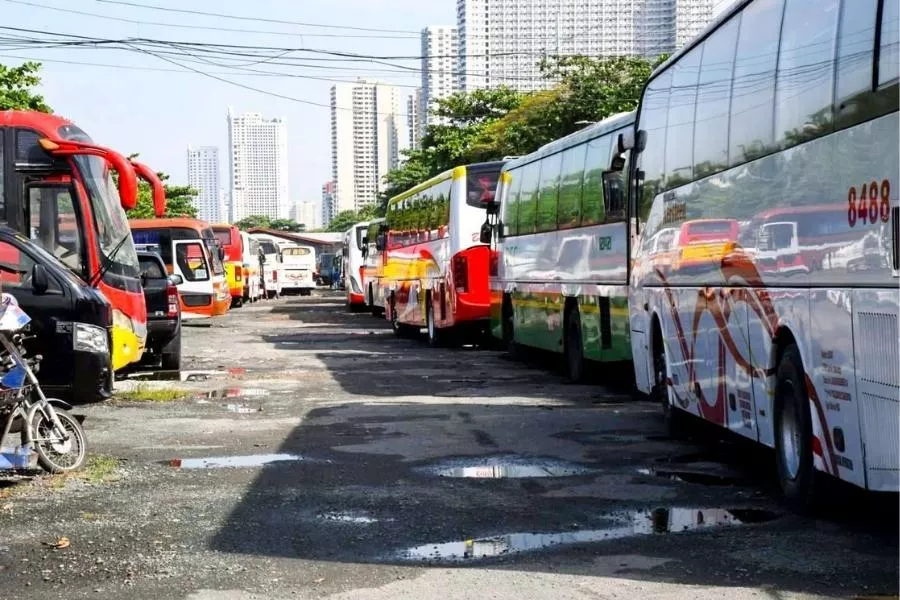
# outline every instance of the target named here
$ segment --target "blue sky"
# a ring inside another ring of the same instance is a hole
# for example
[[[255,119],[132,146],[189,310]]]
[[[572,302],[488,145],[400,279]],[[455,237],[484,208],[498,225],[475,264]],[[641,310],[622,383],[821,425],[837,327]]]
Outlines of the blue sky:
[[[250,91],[194,73],[177,73],[178,67],[152,56],[121,50],[88,48],[0,50],[0,62],[11,66],[23,61],[13,56],[44,60],[42,92],[54,111],[74,121],[96,141],[125,153],[140,152],[142,159],[156,169],[170,173],[174,182],[186,182],[186,149],[188,144],[219,146],[224,188],[228,186],[226,107],[231,106],[238,112],[250,111],[287,118],[291,201],[319,199],[322,182],[330,178],[330,109],[311,106]],[[221,19],[215,17],[163,12],[90,0],[24,0],[32,4],[142,21],[138,24],[62,12],[0,0],[0,25],[105,38],[139,37],[194,42],[317,48],[367,54],[419,56],[419,41],[415,34],[384,34]],[[428,24],[455,24],[455,0],[216,0],[131,0],[138,4],[332,25],[417,31]],[[331,82],[299,78],[242,75],[229,68],[197,67],[230,80],[291,97],[328,104]],[[252,68],[339,79],[366,78],[410,86],[418,85],[418,72],[378,72],[386,67],[367,63],[327,63],[347,70],[259,66]],[[183,25],[276,31],[288,34],[226,32],[148,25],[148,21]],[[411,36],[402,38],[314,37],[314,34]],[[121,68],[90,66],[83,63],[113,64]],[[53,60],[78,62],[64,65]],[[403,88],[405,97],[413,88]]]

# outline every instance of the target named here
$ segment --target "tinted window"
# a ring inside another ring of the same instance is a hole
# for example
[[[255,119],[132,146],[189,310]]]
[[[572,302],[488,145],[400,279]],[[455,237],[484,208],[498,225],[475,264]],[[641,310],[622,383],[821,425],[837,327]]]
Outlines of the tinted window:
[[[653,199],[657,194],[662,184],[665,165],[665,143],[669,93],[672,77],[671,70],[667,70],[649,84],[643,97],[640,114],[639,128],[646,132],[647,138],[645,149],[639,156],[644,179],[642,196],[639,200],[641,204],[640,213],[641,217],[645,218]]]
[[[5,132],[0,128],[0,215],[5,215],[5,206],[4,183],[4,143],[5,145],[4,136]]]
[[[558,227],[562,229],[576,227],[580,224],[583,179],[586,150],[586,143],[566,150],[562,153],[562,163],[558,205]]]
[[[175,256],[176,264],[183,275],[186,281],[204,281],[210,278],[202,242],[181,242],[177,244],[175,251]]]
[[[262,250],[264,254],[277,254],[277,249],[274,243],[270,241],[259,241],[259,246]],[[361,230],[357,230],[358,234]]]
[[[900,76],[900,30],[900,7],[896,0],[883,0],[884,5],[881,26],[881,35],[879,61],[879,85],[895,80]]]
[[[294,247],[292,248],[285,248],[283,251],[283,255],[290,256],[305,256],[311,254],[311,249],[304,247]]]
[[[728,166],[728,136],[732,73],[740,18],[739,16],[719,29],[704,42],[697,97],[694,137],[694,178],[701,178],[722,170]]]
[[[452,180],[448,179],[436,185],[433,193],[435,200],[435,210],[438,215],[438,226],[445,226],[449,224],[450,204],[450,197],[452,185]]]
[[[582,198],[582,225],[588,225],[600,223],[605,219],[602,175],[605,170],[609,168],[612,135],[605,135],[588,142],[586,152],[584,180]]]
[[[36,262],[33,258],[16,246],[6,241],[0,241],[0,282],[4,288],[31,288],[31,274]],[[59,292],[61,288],[54,276],[48,272],[49,290]]]
[[[667,125],[665,166],[666,170],[665,187],[669,189],[693,180],[693,136],[696,98],[702,48],[702,46],[692,50],[671,67],[672,75],[672,87],[669,99]]]
[[[837,61],[835,89],[835,98],[837,105],[837,117],[843,124],[847,125],[860,121],[856,115],[861,107],[858,103],[859,97],[872,90],[872,61],[874,48],[876,11],[878,0],[844,0],[841,13],[837,46]]]
[[[141,274],[148,279],[159,279],[166,278],[166,274],[159,262],[152,257],[139,255],[138,257]]]
[[[773,144],[773,119],[776,71],[783,4],[783,0],[757,0],[745,8],[741,18],[732,89],[730,120],[730,138],[729,163],[735,165],[755,159],[769,152]]]
[[[541,162],[541,178],[536,223],[536,231],[542,231],[556,230],[559,179],[562,159],[562,152],[544,158]]]
[[[517,224],[519,192],[521,187],[523,170],[522,167],[514,170],[508,171],[506,175],[507,179],[503,185],[506,187],[505,196],[502,200],[503,204],[503,213],[504,235],[516,235],[518,232]]]
[[[83,261],[78,217],[72,201],[71,190],[68,186],[52,186],[28,187],[29,203],[30,237],[49,253],[53,255],[72,270],[82,276],[86,275]]]
[[[832,101],[833,87],[833,60],[837,26],[838,0],[787,0],[784,16],[778,68],[776,96],[775,133],[779,147],[785,148],[825,134],[833,129]]]
[[[472,206],[484,208],[486,203],[494,200],[500,172],[500,167],[495,169],[485,170],[468,170],[466,182],[467,194],[466,203]]]
[[[528,234],[534,232],[538,192],[539,188],[541,161],[535,161],[525,166],[523,170],[523,179],[519,197],[518,220],[518,234]]]
[[[231,230],[214,230],[214,234],[216,238],[222,246],[227,246],[231,244]]]

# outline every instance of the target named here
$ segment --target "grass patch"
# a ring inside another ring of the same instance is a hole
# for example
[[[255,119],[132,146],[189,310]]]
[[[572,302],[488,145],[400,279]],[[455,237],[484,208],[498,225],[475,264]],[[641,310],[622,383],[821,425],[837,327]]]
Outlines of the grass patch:
[[[142,384],[129,391],[118,393],[114,396],[119,400],[137,402],[170,402],[188,397],[189,391],[175,388],[155,388]]]
[[[117,472],[121,462],[118,458],[107,455],[92,455],[88,457],[84,467],[79,471],[73,474],[78,478],[92,484],[97,484],[109,481],[117,481],[120,477]]]

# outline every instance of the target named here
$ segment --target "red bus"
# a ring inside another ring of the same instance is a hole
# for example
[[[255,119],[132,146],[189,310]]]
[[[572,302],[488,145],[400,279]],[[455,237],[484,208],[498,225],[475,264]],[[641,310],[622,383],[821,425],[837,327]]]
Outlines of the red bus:
[[[486,210],[493,201],[503,161],[457,167],[433,178],[389,200],[386,219],[386,232],[375,243],[386,252],[381,288],[387,315],[396,334],[425,327],[429,344],[435,345],[463,330],[480,334],[488,325],[490,302],[488,280],[490,253],[489,245],[480,241],[481,224],[485,222]]]
[[[139,263],[124,211],[134,207],[137,201],[137,177],[144,179],[151,185],[155,212],[160,215],[165,211],[165,197],[162,184],[152,170],[110,149],[94,144],[88,135],[71,122],[59,116],[31,111],[0,111],[0,174],[0,195],[2,215],[10,226],[32,238],[84,280],[101,291],[113,306],[112,363],[115,370],[141,359],[147,334],[147,318],[141,284]],[[113,169],[118,173],[118,185],[112,179]]]
[[[238,307],[242,306],[245,293],[245,287],[246,283],[244,275],[243,258],[244,252],[242,238],[239,230],[236,226],[228,224],[214,224],[212,228],[216,238],[224,252],[223,262],[232,305]]]

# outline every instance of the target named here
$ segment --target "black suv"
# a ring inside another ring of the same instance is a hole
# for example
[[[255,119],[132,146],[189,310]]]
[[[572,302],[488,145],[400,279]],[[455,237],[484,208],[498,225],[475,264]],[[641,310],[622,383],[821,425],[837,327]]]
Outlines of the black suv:
[[[165,264],[158,253],[149,251],[137,251],[147,312],[147,325],[148,331],[146,347],[140,364],[147,365],[160,362],[163,370],[181,370],[181,312],[177,287],[181,282],[180,275],[168,275]]]

